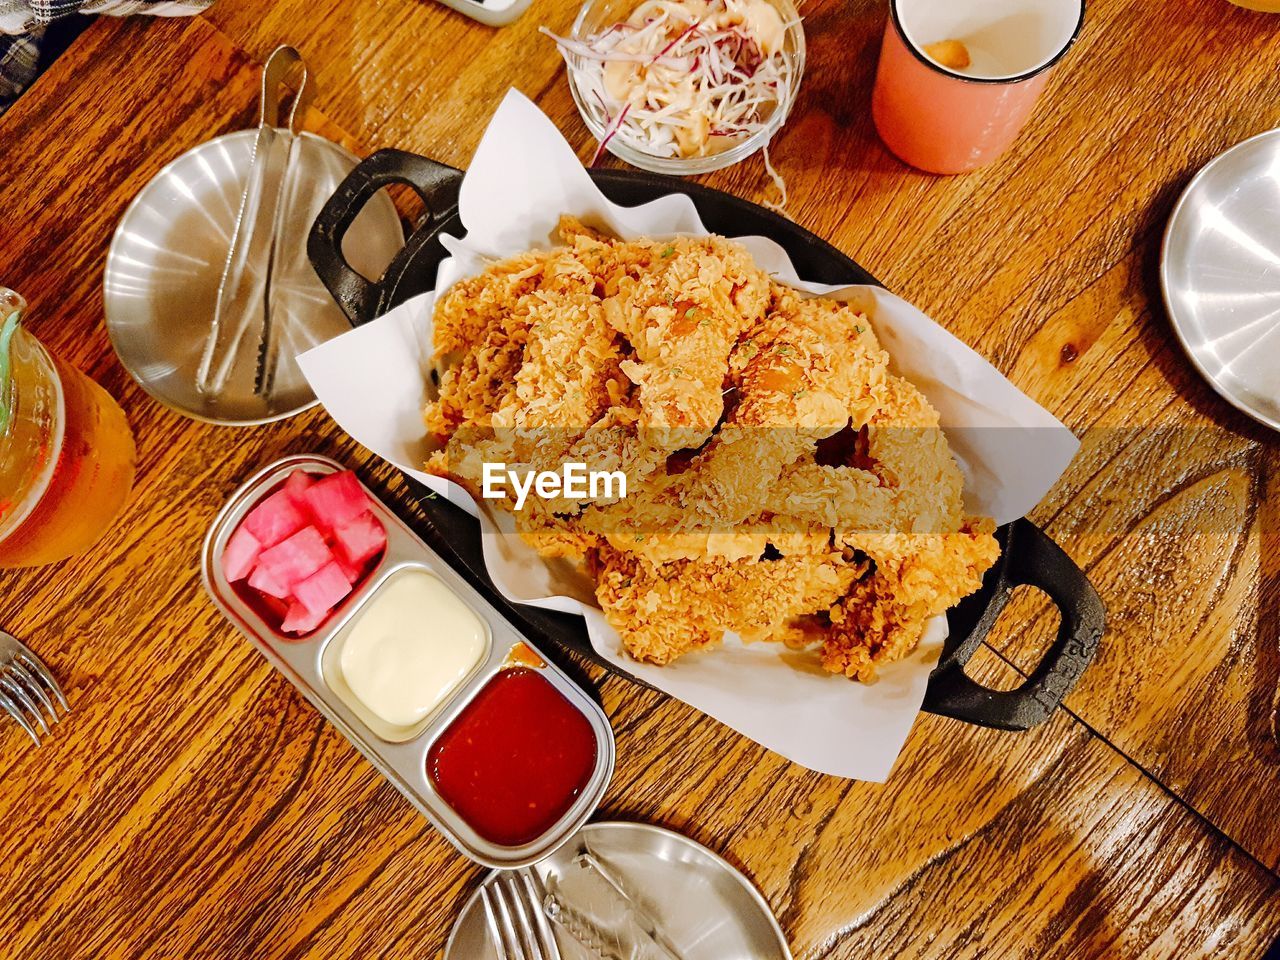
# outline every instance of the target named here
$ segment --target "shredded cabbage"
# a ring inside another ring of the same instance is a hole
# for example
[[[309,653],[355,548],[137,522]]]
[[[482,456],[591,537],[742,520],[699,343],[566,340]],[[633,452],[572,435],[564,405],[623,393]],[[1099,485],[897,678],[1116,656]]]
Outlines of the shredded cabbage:
[[[600,113],[605,129],[593,163],[614,137],[651,156],[671,158],[706,156],[721,152],[762,130],[780,103],[791,95],[795,63],[786,48],[786,31],[799,21],[786,22],[769,0],[643,0],[627,19],[580,40],[560,37],[543,27],[541,31],[555,40],[583,95]]]

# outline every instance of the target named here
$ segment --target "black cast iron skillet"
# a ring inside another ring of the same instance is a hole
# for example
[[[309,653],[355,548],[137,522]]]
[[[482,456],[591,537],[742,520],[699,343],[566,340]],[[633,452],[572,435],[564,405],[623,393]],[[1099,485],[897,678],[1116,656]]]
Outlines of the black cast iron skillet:
[[[1085,575],[1048,536],[1024,518],[998,530],[1002,557],[986,575],[981,589],[948,612],[950,636],[930,680],[923,706],[928,711],[978,725],[1020,731],[1047,720],[1093,659],[1104,628],[1104,607]],[[446,255],[438,234],[463,235],[456,204],[463,172],[417,155],[389,149],[376,152],[352,171],[320,213],[309,236],[308,253],[317,273],[354,324],[361,325],[433,287],[438,264]],[[632,171],[591,170],[595,183],[615,204],[636,205],[676,191],[690,196],[709,230],[726,235],[765,235],[785,247],[803,278],[831,284],[877,283],[865,270],[834,247],[790,221],[759,206],[696,184]],[[612,669],[595,655],[580,617],[509,604],[496,592],[484,568],[478,520],[411,480],[431,523],[417,532],[530,636],[543,644],[553,641]],[[993,691],[968,678],[963,669],[1006,605],[1014,588],[1025,583],[1046,592],[1060,613],[1060,629],[1049,650],[1021,686],[1011,691]],[[370,281],[349,267],[341,252],[342,238],[358,213],[377,190],[394,183],[407,184],[420,195],[429,212],[378,282]]]

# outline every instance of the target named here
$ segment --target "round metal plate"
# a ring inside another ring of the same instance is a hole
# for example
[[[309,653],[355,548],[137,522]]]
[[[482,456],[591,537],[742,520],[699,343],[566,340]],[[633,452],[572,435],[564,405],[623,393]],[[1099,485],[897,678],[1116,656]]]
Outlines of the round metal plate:
[[[1237,408],[1274,429],[1280,429],[1280,271],[1280,129],[1248,139],[1214,159],[1194,177],[1175,206],[1165,234],[1161,267],[1162,291],[1172,323],[1190,359],[1220,395]]]
[[[338,145],[311,134],[301,133],[295,155],[298,203],[285,226],[289,241],[273,270],[272,307],[280,359],[270,400],[254,395],[253,384],[258,337],[246,335],[226,389],[214,399],[196,391],[195,373],[212,321],[217,294],[251,160],[256,130],[223,135],[178,157],[156,175],[130,205],[116,231],[108,255],[104,279],[104,307],[110,339],[124,366],[145,390],[162,403],[193,418],[223,424],[258,424],[290,416],[317,402],[293,358],[310,347],[351,328],[305,256],[307,234],[314,217],[359,159]],[[342,248],[350,264],[365,276],[378,277],[404,243],[403,231],[391,199],[384,191],[372,198],[353,223]]]
[[[546,881],[579,869],[572,862],[584,841],[595,855],[615,873],[629,896],[634,897],[659,924],[662,932],[685,960],[791,960],[791,954],[781,930],[763,897],[737,869],[704,846],[669,830],[645,824],[621,822],[591,823],[554,854],[532,867]],[[480,960],[497,956],[489,937],[477,889],[465,903],[446,947],[445,960]],[[564,960],[598,960],[597,954],[585,950],[571,935],[557,927],[556,936]]]

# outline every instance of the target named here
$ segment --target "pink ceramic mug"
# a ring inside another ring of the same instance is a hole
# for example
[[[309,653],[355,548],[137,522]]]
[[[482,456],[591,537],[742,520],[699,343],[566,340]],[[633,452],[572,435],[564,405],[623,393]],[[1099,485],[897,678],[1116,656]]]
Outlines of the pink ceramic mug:
[[[1028,117],[1047,78],[1047,71],[1062,57],[1078,35],[1084,18],[1084,0],[892,0],[872,100],[874,122],[883,141],[901,160],[928,172],[947,174],[967,172],[991,162],[1008,149]],[[952,64],[947,67],[930,56],[926,48]],[[934,45],[957,40],[949,45],[941,53]]]

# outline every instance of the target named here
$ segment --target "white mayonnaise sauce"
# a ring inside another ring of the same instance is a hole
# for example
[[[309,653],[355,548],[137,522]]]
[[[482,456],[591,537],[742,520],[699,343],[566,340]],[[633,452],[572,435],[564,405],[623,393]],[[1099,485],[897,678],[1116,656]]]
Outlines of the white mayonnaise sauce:
[[[409,727],[420,722],[464,680],[486,652],[486,627],[479,617],[440,580],[426,571],[411,570],[398,573],[381,586],[357,614],[345,632],[339,664],[342,677],[351,692],[369,712],[393,727]]]

